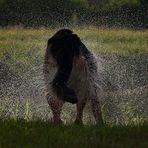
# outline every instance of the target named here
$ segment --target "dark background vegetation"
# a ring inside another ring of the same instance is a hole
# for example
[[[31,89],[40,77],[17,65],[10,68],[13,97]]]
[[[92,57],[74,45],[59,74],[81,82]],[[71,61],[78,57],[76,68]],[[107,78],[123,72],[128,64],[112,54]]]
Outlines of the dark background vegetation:
[[[30,27],[39,27],[44,26],[49,27],[59,27],[67,25],[68,26],[75,25],[90,25],[110,27],[123,27],[148,28],[148,0],[0,0],[0,26],[11,26],[20,25]]]

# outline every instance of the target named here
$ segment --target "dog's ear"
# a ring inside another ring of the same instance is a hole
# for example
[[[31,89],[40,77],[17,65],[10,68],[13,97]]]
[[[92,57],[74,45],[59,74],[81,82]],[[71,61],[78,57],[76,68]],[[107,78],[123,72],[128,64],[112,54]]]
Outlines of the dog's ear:
[[[48,64],[48,60],[50,56],[50,51],[53,45],[50,43],[48,43],[47,46],[44,57],[44,64]]]
[[[57,71],[54,78],[52,82],[52,87],[53,91],[57,94],[58,97],[65,101],[71,102],[72,103],[76,103],[77,101],[77,97],[74,91],[74,90],[71,89],[67,87],[67,83],[70,77],[73,66],[73,58],[79,54],[79,50],[80,42],[81,42],[78,36],[70,31],[68,30],[62,30],[58,32],[48,40],[48,42],[45,57],[45,64],[48,63],[50,56],[51,56],[55,59],[57,66]]]

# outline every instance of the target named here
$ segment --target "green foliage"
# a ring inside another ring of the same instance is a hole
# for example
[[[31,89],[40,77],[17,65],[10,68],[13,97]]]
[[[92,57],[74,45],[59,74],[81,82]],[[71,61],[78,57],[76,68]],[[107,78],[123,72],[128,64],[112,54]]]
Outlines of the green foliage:
[[[104,6],[104,8],[108,10],[110,9],[114,10],[112,9],[118,9],[124,7],[135,7],[139,6],[140,2],[140,0],[109,0]]]
[[[130,26],[139,27],[147,27],[146,19],[147,13],[147,1],[143,0],[130,0],[132,1],[126,0],[106,0],[96,1],[96,3],[86,0],[31,0],[0,0],[0,26],[11,26],[23,24],[21,25],[26,26],[51,26],[56,27],[73,24],[73,16],[76,12],[77,14],[78,25],[91,23],[91,24],[100,26],[105,25],[118,26],[119,24],[123,26],[127,26],[126,23]],[[111,12],[112,9],[116,12]],[[124,11],[118,11],[121,9]],[[119,18],[122,17],[122,20]],[[134,13],[134,15],[130,14]],[[125,15],[125,17],[122,16]]]
[[[72,2],[72,6],[76,8],[76,7],[87,8],[88,7],[88,3],[87,0],[69,0]]]

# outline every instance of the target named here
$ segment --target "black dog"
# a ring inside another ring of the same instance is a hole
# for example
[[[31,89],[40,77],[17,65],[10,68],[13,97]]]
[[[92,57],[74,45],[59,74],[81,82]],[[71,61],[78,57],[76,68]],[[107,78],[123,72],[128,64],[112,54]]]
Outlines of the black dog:
[[[45,55],[44,66],[44,72],[48,103],[49,103],[53,112],[55,122],[60,122],[60,113],[64,102],[69,102],[77,105],[77,112],[76,123],[82,123],[82,116],[84,107],[88,99],[91,99],[92,108],[96,121],[102,121],[101,110],[100,112],[99,105],[98,96],[99,88],[97,82],[97,75],[98,69],[95,57],[93,55],[85,46],[81,41],[79,37],[70,30],[67,29],[60,30],[48,40],[48,43]]]

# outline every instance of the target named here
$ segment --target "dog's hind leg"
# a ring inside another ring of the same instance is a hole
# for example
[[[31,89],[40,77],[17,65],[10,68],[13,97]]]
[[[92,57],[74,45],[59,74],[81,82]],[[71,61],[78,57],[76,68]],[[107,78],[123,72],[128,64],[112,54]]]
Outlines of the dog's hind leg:
[[[92,98],[90,99],[91,101],[91,105],[93,114],[96,121],[96,123],[103,123],[103,120],[101,111],[100,104],[97,97]]]
[[[88,100],[80,100],[77,104],[77,113],[76,117],[75,124],[80,124],[78,125],[83,124],[82,117],[83,119],[83,111],[86,104],[86,101]]]
[[[50,107],[52,111],[53,115],[53,122],[59,124],[57,123],[62,123],[62,121],[60,117],[61,112],[62,108],[62,107],[64,103],[61,99],[49,97],[49,95],[47,95],[47,100]]]

